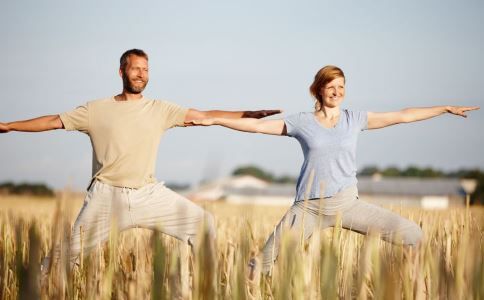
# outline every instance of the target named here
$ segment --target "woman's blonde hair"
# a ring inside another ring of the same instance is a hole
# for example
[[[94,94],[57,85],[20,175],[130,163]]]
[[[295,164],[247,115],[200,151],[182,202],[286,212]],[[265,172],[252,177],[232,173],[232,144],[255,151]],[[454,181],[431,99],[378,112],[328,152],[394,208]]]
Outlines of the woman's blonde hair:
[[[316,101],[315,106],[315,110],[317,111],[321,109],[323,100],[321,94],[321,89],[325,87],[326,84],[337,78],[342,77],[345,81],[345,77],[343,71],[339,68],[335,66],[331,65],[327,65],[319,70],[315,76],[314,81],[310,87],[310,94],[314,97]]]

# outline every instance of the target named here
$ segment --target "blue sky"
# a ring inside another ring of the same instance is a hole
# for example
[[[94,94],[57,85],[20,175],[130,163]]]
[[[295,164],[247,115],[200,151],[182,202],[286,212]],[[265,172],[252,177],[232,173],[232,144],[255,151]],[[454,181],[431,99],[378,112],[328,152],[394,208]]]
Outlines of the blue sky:
[[[347,95],[343,107],[356,110],[387,111],[409,107],[451,104],[484,106],[484,5],[482,1],[412,1],[159,1],[147,2],[109,1],[68,3],[64,1],[11,1],[3,3],[0,13],[1,56],[5,59],[0,74],[0,121],[5,122],[67,111],[87,101],[117,94],[122,86],[117,73],[120,54],[129,48],[143,48],[150,56],[150,82],[144,93],[147,97],[172,101],[184,106],[200,109],[244,110],[277,108],[285,110],[283,115],[312,110],[313,104],[308,88],[317,70],[327,64],[339,65],[347,76]],[[178,128],[168,131],[161,142],[156,171],[159,181],[195,183],[207,177],[224,176],[239,165],[256,164],[276,174],[297,175],[303,157],[297,141],[290,138],[241,133],[215,128]],[[360,135],[357,157],[359,167],[369,165],[406,167],[411,164],[450,170],[475,167],[484,168],[484,110],[479,110],[465,119],[447,115],[428,121],[365,132]],[[0,180],[31,181],[45,182],[57,189],[69,185],[82,190],[90,180],[91,152],[89,139],[82,133],[59,131],[44,133],[14,133],[0,136]]]

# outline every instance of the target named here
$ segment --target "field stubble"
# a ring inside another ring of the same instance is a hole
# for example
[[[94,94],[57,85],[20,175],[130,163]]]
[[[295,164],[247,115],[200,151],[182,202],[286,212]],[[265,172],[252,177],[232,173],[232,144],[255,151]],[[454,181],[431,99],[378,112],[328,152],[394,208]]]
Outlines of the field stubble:
[[[53,299],[148,299],[353,299],[484,299],[483,232],[484,208],[476,207],[469,209],[462,208],[442,211],[428,211],[400,208],[394,210],[420,224],[426,236],[419,249],[406,249],[381,241],[375,236],[365,236],[336,227],[315,233],[307,243],[297,233],[284,235],[279,258],[270,277],[263,276],[253,281],[247,279],[247,262],[261,250],[266,239],[288,207],[239,206],[220,203],[201,204],[215,216],[217,224],[217,240],[215,248],[204,238],[193,256],[189,246],[165,235],[143,229],[133,229],[118,233],[114,226],[109,241],[89,254],[82,253],[81,264],[72,269],[68,267],[66,251],[70,228],[82,203],[82,198],[65,195],[59,199],[40,199],[20,197],[0,197],[0,299],[34,298]],[[61,246],[61,258],[40,287],[40,260],[47,255],[54,244]]]

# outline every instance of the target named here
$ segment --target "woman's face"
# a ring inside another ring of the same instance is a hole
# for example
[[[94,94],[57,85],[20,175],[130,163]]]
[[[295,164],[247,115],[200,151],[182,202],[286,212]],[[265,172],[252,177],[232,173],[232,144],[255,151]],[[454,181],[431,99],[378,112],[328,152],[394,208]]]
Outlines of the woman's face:
[[[327,107],[332,108],[336,107],[340,105],[344,99],[345,93],[345,79],[342,77],[338,77],[328,83],[321,89],[320,94],[323,100],[323,106]]]

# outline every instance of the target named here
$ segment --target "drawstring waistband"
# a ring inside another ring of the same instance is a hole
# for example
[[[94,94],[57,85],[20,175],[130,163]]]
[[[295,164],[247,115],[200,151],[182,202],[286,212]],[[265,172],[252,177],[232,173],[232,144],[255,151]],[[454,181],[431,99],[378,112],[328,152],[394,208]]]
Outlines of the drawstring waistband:
[[[331,197],[319,199],[320,198],[313,199],[309,199],[309,202],[303,201],[298,201],[293,204],[304,209],[309,210],[316,214],[332,215],[336,215],[337,213],[342,212],[351,207],[358,198],[358,190],[356,186],[351,186],[344,189]]]

